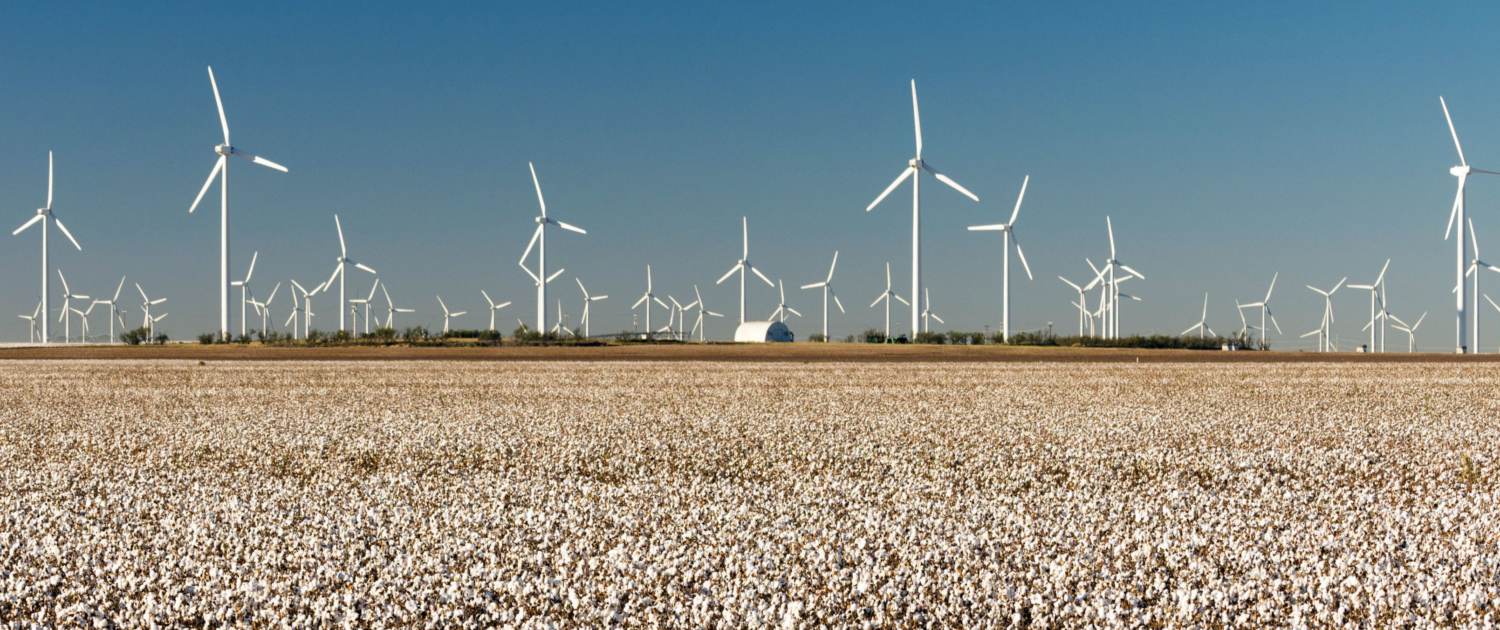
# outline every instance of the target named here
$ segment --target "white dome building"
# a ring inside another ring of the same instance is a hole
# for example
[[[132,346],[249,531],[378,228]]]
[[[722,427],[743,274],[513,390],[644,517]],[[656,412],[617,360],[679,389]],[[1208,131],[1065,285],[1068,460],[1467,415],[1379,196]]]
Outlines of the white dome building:
[[[736,331],[734,341],[739,342],[794,342],[794,335],[784,323],[768,321],[749,321],[741,324]]]

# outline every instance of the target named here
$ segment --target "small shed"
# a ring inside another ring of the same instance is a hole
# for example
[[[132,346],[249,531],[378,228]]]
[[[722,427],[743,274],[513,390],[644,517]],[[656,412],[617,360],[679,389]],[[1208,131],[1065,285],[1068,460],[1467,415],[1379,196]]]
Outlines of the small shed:
[[[750,321],[742,323],[737,329],[734,340],[738,342],[794,342],[794,335],[784,323],[769,321]]]

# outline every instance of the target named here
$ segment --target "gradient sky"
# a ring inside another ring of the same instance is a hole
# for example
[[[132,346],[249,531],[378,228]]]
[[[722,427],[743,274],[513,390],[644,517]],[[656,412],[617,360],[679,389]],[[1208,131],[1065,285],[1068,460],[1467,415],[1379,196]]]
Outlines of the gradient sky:
[[[738,258],[740,216],[749,216],[752,261],[768,275],[796,286],[822,279],[835,248],[841,252],[835,284],[850,313],[831,317],[838,337],[881,324],[883,311],[867,307],[883,288],[885,262],[892,262],[898,293],[910,291],[910,189],[868,213],[863,210],[913,155],[908,80],[918,80],[926,159],[980,196],[977,205],[928,179],[924,188],[924,281],[949,329],[976,330],[999,322],[999,239],[964,226],[1004,221],[1025,174],[1033,178],[1017,227],[1036,278],[1029,282],[1013,260],[1012,315],[1015,329],[1076,329],[1073,292],[1056,278],[1090,279],[1084,257],[1107,258],[1106,214],[1113,217],[1120,258],[1149,278],[1125,287],[1145,300],[1123,311],[1124,333],[1175,333],[1195,323],[1207,291],[1210,326],[1223,333],[1240,327],[1232,300],[1259,301],[1276,271],[1277,348],[1313,348],[1322,299],[1303,286],[1372,281],[1387,257],[1390,311],[1408,321],[1429,310],[1417,342],[1430,351],[1452,348],[1453,245],[1441,239],[1456,183],[1446,170],[1457,160],[1437,100],[1446,95],[1472,165],[1500,170],[1500,86],[1481,61],[1496,56],[1500,7],[1490,3],[1227,6],[1222,3],[997,5],[629,3],[557,5],[223,4],[82,5],[30,4],[0,8],[0,223],[14,230],[45,201],[46,153],[57,152],[56,211],[85,248],[52,250],[75,292],[108,295],[122,275],[169,299],[161,328],[178,339],[216,328],[218,201],[190,216],[186,210],[213,164],[220,131],[204,66],[216,69],[236,146],[286,164],[290,175],[235,162],[231,197],[235,275],[260,251],[253,286],[261,296],[292,277],[309,286],[326,280],[339,249],[332,215],[340,214],[353,258],[378,269],[398,304],[419,309],[397,323],[442,326],[436,295],[470,313],[455,326],[486,325],[480,288],[515,305],[503,311],[506,332],[534,311],[535,289],[517,264],[538,211],[526,163],[535,161],[553,216],[588,228],[588,236],[555,232],[548,263],[568,269],[552,290],[574,316],[581,308],[575,275],[608,300],[594,304],[593,332],[627,330],[650,263],[659,295],[683,299],[697,283],[712,309],[731,316],[711,323],[711,337],[732,336],[737,286],[713,284]],[[0,339],[22,341],[39,286],[39,239],[34,229],[0,244]],[[1500,251],[1500,182],[1476,176],[1468,197],[1482,248]],[[1342,289],[1335,297],[1336,331],[1347,349],[1368,319],[1368,295]],[[818,331],[817,292],[790,289],[787,298],[805,317],[788,322],[801,337]],[[752,320],[775,309],[776,293],[757,281],[748,288]],[[1486,304],[1485,348],[1500,346],[1500,314]],[[313,327],[336,329],[336,312],[325,298]],[[273,305],[279,327],[290,305],[285,284]]]

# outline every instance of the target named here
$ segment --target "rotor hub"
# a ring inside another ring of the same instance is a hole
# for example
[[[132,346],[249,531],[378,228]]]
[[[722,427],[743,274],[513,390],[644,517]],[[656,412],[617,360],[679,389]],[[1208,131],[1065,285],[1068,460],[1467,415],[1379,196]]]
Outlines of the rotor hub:
[[[215,145],[214,151],[219,154],[223,156],[228,156],[232,154],[233,150],[232,146],[225,144]]]
[[[50,208],[37,208],[37,214],[47,216],[51,215]]]
[[[922,161],[918,158],[913,158],[909,160],[909,166],[914,169],[919,168],[923,165]]]

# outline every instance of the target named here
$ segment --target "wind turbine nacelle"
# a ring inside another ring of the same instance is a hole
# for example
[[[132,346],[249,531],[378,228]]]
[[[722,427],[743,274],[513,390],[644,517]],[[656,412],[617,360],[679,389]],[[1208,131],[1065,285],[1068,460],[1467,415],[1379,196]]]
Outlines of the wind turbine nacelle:
[[[909,166],[913,168],[920,168],[923,164],[921,160],[916,158],[909,159]]]
[[[232,154],[233,150],[232,146],[225,144],[215,145],[214,151],[219,154],[226,157]]]
[[[1450,173],[1456,177],[1469,175],[1471,172],[1471,167],[1464,165],[1459,166],[1450,167]]]

